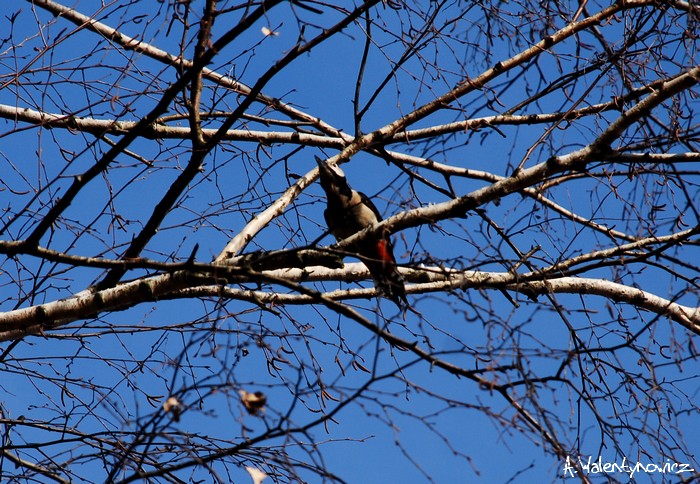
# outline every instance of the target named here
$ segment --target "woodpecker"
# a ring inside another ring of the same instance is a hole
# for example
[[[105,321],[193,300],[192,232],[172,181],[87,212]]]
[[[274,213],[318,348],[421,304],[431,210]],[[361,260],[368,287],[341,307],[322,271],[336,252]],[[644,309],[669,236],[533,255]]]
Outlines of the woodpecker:
[[[377,208],[366,195],[351,188],[342,170],[336,166],[331,166],[325,161],[317,157],[320,175],[320,181],[327,198],[327,207],[324,213],[324,217],[330,231],[338,241],[345,239],[367,227],[380,222],[382,218]],[[368,240],[363,241],[357,249],[359,256],[368,269],[374,280],[375,286],[380,293],[392,301],[401,309],[407,304],[403,277],[397,270],[392,243],[387,235],[382,235]]]

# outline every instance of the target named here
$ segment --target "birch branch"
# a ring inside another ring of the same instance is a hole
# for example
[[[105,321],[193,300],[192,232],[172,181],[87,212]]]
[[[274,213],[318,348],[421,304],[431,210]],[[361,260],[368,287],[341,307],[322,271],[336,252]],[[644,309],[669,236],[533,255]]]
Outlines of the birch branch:
[[[590,144],[580,149],[561,156],[555,156],[544,162],[515,172],[512,176],[500,180],[460,197],[448,201],[414,209],[394,215],[338,243],[337,247],[341,250],[359,243],[365,238],[385,231],[390,233],[431,222],[435,222],[454,217],[464,217],[469,211],[512,193],[519,192],[526,188],[543,182],[551,175],[568,171],[584,170],[587,164],[607,156],[615,139],[619,138],[626,129],[650,112],[653,108],[682,91],[696,85],[700,80],[700,66],[696,66],[660,84],[656,91],[644,98],[639,103],[623,113],[615,120]]]
[[[187,69],[193,68],[193,62],[180,56],[175,56],[144,41],[128,36],[109,26],[77,11],[73,8],[62,5],[51,0],[27,0],[30,4],[44,9],[71,22],[80,27],[96,33],[128,50],[133,50],[143,54],[166,65]],[[284,103],[277,99],[258,93],[256,99],[278,111],[282,112],[294,119],[305,121],[315,126],[323,132],[336,137],[343,137],[342,132],[321,120]],[[222,86],[247,96],[252,93],[252,88],[232,78],[205,67],[201,71],[203,78]]]
[[[86,290],[68,298],[0,314],[0,341],[19,339],[30,334],[41,334],[50,329],[56,329],[71,322],[92,317],[102,312],[124,310],[143,303],[166,299],[177,299],[199,297],[229,298],[247,301],[258,305],[307,304],[315,300],[310,294],[285,294],[229,288],[221,284],[201,284],[206,279],[190,271],[178,271],[123,283],[117,286],[96,292]],[[418,269],[400,269],[407,279],[424,281],[406,286],[407,293],[414,294],[460,289],[504,289],[528,296],[551,293],[593,294],[631,305],[669,318],[695,333],[700,335],[700,307],[685,306],[640,289],[609,281],[594,278],[564,277],[528,280],[532,277],[542,277],[541,273],[518,274],[475,271],[459,271],[437,267],[426,267]],[[299,283],[329,280],[351,280],[367,279],[371,276],[362,263],[351,263],[340,269],[316,267],[267,271],[259,273],[260,279],[283,281],[300,290]],[[372,288],[347,291],[334,291],[323,295],[333,300],[342,299],[370,298],[376,296],[376,290]],[[255,273],[247,272],[249,281],[256,278]]]
[[[64,128],[92,134],[98,136],[107,134],[122,135],[130,131],[137,125],[137,121],[125,121],[89,118],[37,111],[32,109],[0,104],[0,118],[10,119],[50,128]],[[267,144],[277,143],[307,145],[338,149],[342,149],[347,143],[341,138],[336,138],[324,135],[294,132],[265,131],[244,129],[229,129],[222,136],[223,140],[252,142]],[[159,119],[140,130],[141,137],[148,139],[187,139],[192,137],[190,127],[170,126],[161,123]],[[202,129],[203,138],[207,141],[217,134],[218,129],[208,129]]]
[[[468,80],[446,93],[399,119],[373,132],[357,138],[350,143],[338,154],[328,159],[329,164],[339,164],[348,160],[357,153],[377,145],[383,145],[395,135],[410,125],[449,105],[454,100],[482,87],[491,80],[516,67],[534,58],[546,50],[581,31],[610,17],[624,9],[648,5],[652,0],[632,0],[625,2],[619,2],[608,8],[579,22],[572,23],[511,58],[500,62],[474,79]],[[253,218],[227,245],[215,260],[219,262],[240,253],[255,235],[272,220],[283,213],[299,194],[313,182],[318,175],[318,169],[314,168],[289,188],[268,208]],[[433,220],[432,216],[424,216],[425,210],[417,209],[405,215],[390,217],[391,222],[385,222],[351,237],[357,243],[369,231],[376,234],[380,229],[392,227],[393,231],[410,226],[400,224],[399,219],[404,222],[422,220],[422,222]],[[442,204],[440,209],[429,209],[427,213],[432,213],[445,207],[444,218],[454,215],[463,215],[473,205],[471,201],[462,203],[463,207],[459,207],[459,201],[453,209]],[[511,185],[518,185],[517,181],[505,181],[496,191]],[[526,182],[523,187],[530,184]]]

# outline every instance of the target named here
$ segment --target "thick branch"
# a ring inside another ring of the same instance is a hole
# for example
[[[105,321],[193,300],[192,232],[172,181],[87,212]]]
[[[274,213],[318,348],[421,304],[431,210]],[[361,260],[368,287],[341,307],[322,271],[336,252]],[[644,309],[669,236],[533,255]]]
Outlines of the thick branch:
[[[88,118],[37,111],[26,108],[0,104],[0,118],[29,123],[38,126],[53,128],[63,128],[92,134],[96,136],[102,136],[106,134],[121,135],[125,134],[136,126],[137,121],[131,121]],[[228,129],[220,139],[231,141],[240,141],[267,144],[279,143],[340,149],[347,144],[343,139],[323,135],[295,132],[248,130],[250,129]],[[187,139],[191,137],[191,129],[187,127],[164,125],[160,119],[142,130],[141,137],[148,139]],[[209,140],[220,130],[208,128],[200,130],[205,141]]]
[[[313,267],[267,271],[257,274],[246,271],[249,280],[264,280],[296,284],[295,288],[305,292],[305,296],[239,290],[206,283],[207,279],[190,271],[181,271],[139,279],[97,292],[86,290],[69,298],[0,314],[0,342],[20,338],[28,334],[40,334],[45,330],[54,328],[107,311],[117,311],[155,300],[198,297],[234,298],[261,304],[306,304],[313,302],[316,292],[301,288],[297,283],[327,280],[354,280],[370,278],[369,272],[363,264],[351,263],[340,269]],[[604,280],[591,278],[565,277],[529,280],[539,274],[521,274],[474,271],[458,271],[436,267],[417,269],[400,269],[408,281],[420,281],[406,287],[407,293],[412,294],[444,291],[448,289],[507,289],[531,297],[538,294],[553,293],[592,294],[623,302],[670,318],[696,334],[700,334],[700,308],[684,306],[643,290]],[[335,292],[328,295],[330,299],[367,298],[377,295],[374,289]]]
[[[404,229],[456,217],[464,217],[469,211],[510,194],[519,192],[526,188],[541,183],[554,174],[585,169],[587,164],[607,156],[613,142],[629,127],[661,103],[679,93],[697,84],[700,80],[700,66],[696,66],[660,85],[656,90],[620,116],[614,121],[589,145],[565,155],[555,157],[531,167],[517,171],[511,176],[500,180],[463,196],[444,202],[403,212],[388,218],[338,243],[337,246],[340,250],[353,246],[368,237],[385,231],[392,233]]]

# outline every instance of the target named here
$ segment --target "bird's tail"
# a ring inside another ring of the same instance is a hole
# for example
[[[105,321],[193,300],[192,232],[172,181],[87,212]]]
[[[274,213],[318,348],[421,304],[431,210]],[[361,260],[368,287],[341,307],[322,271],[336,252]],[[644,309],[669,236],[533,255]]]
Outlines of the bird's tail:
[[[372,245],[372,250],[363,251],[365,256],[363,260],[374,280],[375,286],[382,295],[392,301],[401,309],[408,305],[404,283],[404,279],[398,270],[393,254],[391,243],[388,239],[381,239]]]

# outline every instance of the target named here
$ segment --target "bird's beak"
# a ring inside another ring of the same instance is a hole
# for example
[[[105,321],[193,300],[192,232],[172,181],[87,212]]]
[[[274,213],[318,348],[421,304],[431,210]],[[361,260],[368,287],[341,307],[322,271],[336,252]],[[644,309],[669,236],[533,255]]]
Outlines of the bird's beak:
[[[320,176],[325,179],[332,180],[335,178],[334,173],[332,169],[327,162],[327,161],[320,158],[317,155],[315,158],[319,168]]]

